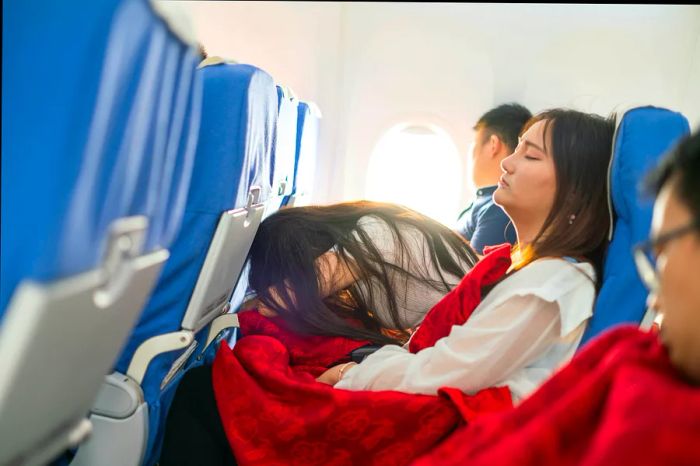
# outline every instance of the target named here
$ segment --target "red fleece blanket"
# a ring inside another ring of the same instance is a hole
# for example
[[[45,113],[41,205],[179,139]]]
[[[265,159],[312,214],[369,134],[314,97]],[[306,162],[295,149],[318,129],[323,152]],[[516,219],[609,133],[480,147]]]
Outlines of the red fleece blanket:
[[[349,361],[350,352],[369,343],[369,341],[357,340],[341,337],[301,335],[291,330],[280,317],[266,318],[254,310],[238,313],[240,330],[244,337],[235,346],[251,346],[255,352],[255,345],[262,344],[260,339],[252,340],[247,337],[256,336],[262,336],[271,338],[282,344],[287,351],[289,360],[288,365],[295,373],[308,373],[315,378],[325,371],[329,366]],[[266,363],[264,359],[260,361],[263,367]]]
[[[288,329],[280,319],[266,319],[253,310],[239,315],[243,336],[232,350],[222,344],[214,362],[212,377],[217,404],[229,442],[239,464],[318,464],[331,465],[360,464],[403,465],[432,449],[459,426],[482,414],[512,408],[512,401],[507,387],[488,388],[470,397],[452,388],[441,389],[438,397],[386,391],[378,392],[337,390],[314,379],[329,366],[347,360],[350,351],[367,343],[338,337],[317,337],[301,336]],[[456,288],[446,295],[428,314],[411,340],[410,349],[414,352],[428,346],[449,333],[452,326],[464,323],[481,300],[481,288],[501,278],[510,264],[509,246],[495,248],[469,272]]]
[[[422,323],[409,342],[409,350],[415,353],[425,348],[433,346],[439,339],[449,335],[452,326],[464,324],[481,301],[483,288],[493,284],[504,276],[511,264],[510,249],[509,243],[497,246],[484,248],[484,256],[469,272],[454,289],[444,296],[426,315]]]
[[[565,367],[514,410],[485,416],[457,430],[438,447],[415,462],[415,466],[440,465],[621,465],[700,465],[700,389],[685,382],[670,364],[666,353],[655,333],[644,333],[633,327],[623,327],[605,334],[590,344]]]

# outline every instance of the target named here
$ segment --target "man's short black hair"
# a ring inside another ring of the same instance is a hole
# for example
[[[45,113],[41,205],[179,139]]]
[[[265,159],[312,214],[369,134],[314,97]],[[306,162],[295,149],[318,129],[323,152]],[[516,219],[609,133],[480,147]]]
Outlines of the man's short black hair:
[[[700,180],[700,126],[694,133],[680,141],[663,159],[658,166],[647,176],[645,183],[648,191],[656,195],[671,180],[675,180],[674,192],[690,210],[695,219],[700,219],[700,189],[698,189],[698,180]]]
[[[503,141],[510,150],[510,152],[514,151],[518,143],[518,137],[524,125],[532,116],[531,112],[525,107],[516,103],[507,103],[494,108],[490,110],[480,117],[473,129],[478,130],[483,128],[486,130],[485,137],[495,134]]]

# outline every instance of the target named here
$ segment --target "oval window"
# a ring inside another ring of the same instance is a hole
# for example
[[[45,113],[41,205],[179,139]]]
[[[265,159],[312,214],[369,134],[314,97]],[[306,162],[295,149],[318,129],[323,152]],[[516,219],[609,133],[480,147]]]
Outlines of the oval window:
[[[433,218],[448,226],[454,226],[461,197],[462,171],[462,162],[455,144],[445,131],[434,126],[403,124],[390,129],[380,138],[371,155],[368,171],[366,190],[366,197],[371,200],[397,203],[413,209]]]

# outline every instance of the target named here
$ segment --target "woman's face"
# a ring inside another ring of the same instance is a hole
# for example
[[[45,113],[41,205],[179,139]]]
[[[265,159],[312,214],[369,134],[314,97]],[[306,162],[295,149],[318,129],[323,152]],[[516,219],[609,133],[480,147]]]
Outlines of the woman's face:
[[[545,147],[551,150],[551,137],[545,142],[544,131],[546,120],[541,120],[532,125],[522,136],[515,151],[501,162],[502,175],[498,183],[498,187],[493,196],[495,203],[502,207],[513,221],[517,229],[520,222],[526,222],[531,225],[542,225],[551,210],[554,201],[556,190],[556,174],[552,155],[545,152]]]

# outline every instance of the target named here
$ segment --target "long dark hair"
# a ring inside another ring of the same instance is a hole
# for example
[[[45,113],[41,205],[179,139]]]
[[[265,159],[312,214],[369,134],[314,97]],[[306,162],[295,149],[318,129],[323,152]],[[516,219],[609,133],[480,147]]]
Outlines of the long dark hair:
[[[599,287],[605,253],[608,245],[607,236],[610,227],[607,180],[615,126],[615,115],[605,118],[595,114],[589,114],[567,109],[552,109],[537,114],[524,126],[523,133],[537,121],[545,121],[544,135],[545,151],[553,157],[556,176],[556,191],[553,205],[541,229],[532,243],[534,257],[557,256],[569,256],[583,258],[593,264],[598,278],[596,288]],[[551,134],[551,147],[547,148],[547,133]],[[571,214],[576,217],[571,221]]]
[[[461,278],[467,272],[461,264],[473,266],[478,259],[475,253],[459,235],[438,222],[403,206],[378,202],[360,201],[321,206],[311,206],[282,209],[265,219],[259,227],[249,253],[250,269],[249,283],[261,302],[276,312],[297,331],[309,334],[344,336],[356,339],[367,339],[376,343],[396,343],[402,340],[385,335],[371,305],[377,302],[375,293],[381,293],[388,304],[388,312],[396,329],[402,329],[392,275],[405,279],[414,278],[423,281],[437,290],[450,291],[442,270]],[[358,282],[366,285],[363,293],[358,286],[352,285],[345,291],[321,299],[317,259],[333,247],[341,261],[353,260],[359,273]],[[398,264],[405,264],[402,268],[385,260],[372,239],[363,228],[358,228],[358,221],[366,215],[372,215],[384,221],[390,228],[397,246]],[[436,282],[418,271],[420,267],[407,267],[416,251],[408,251],[402,226],[414,227],[422,234],[429,246],[429,256],[442,281]],[[270,287],[275,288],[282,301],[281,307],[270,295]],[[293,289],[294,299],[289,295],[286,285]]]

